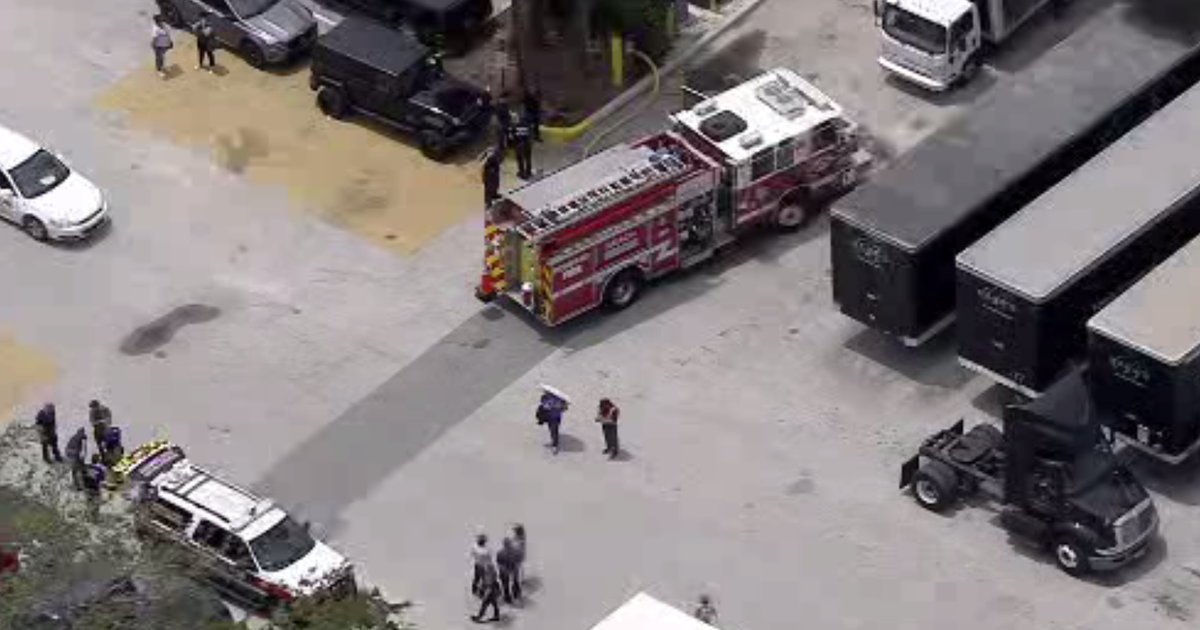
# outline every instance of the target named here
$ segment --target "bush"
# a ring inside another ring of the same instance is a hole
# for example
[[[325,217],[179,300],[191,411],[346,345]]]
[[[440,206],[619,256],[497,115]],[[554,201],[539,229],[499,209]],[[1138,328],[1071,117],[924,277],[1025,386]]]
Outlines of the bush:
[[[605,31],[613,31],[622,33],[633,43],[636,48],[656,61],[663,59],[671,46],[671,41],[668,35],[668,21],[670,8],[673,3],[668,0],[601,0],[597,3],[594,24]]]

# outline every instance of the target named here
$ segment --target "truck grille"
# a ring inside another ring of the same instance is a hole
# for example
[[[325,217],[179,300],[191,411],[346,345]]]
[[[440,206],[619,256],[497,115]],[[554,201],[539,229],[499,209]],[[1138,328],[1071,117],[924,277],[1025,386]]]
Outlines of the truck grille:
[[[1140,541],[1154,525],[1156,520],[1156,513],[1153,509],[1151,501],[1147,499],[1121,517],[1114,524],[1117,545],[1119,549],[1123,549]]]

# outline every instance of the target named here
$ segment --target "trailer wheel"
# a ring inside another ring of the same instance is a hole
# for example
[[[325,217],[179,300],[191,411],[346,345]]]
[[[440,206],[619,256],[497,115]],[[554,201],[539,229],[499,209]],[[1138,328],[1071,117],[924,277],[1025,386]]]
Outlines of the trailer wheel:
[[[642,288],[643,280],[640,270],[633,267],[620,272],[610,280],[605,290],[604,299],[605,305],[612,310],[622,310],[633,304],[639,296]]]
[[[1069,575],[1076,577],[1090,573],[1087,547],[1073,537],[1065,536],[1055,540],[1053,544],[1053,551],[1056,563],[1063,571]]]
[[[951,505],[957,497],[958,484],[956,472],[948,465],[939,461],[930,461],[920,468],[913,479],[912,490],[914,498],[919,505],[933,512],[941,512]]]

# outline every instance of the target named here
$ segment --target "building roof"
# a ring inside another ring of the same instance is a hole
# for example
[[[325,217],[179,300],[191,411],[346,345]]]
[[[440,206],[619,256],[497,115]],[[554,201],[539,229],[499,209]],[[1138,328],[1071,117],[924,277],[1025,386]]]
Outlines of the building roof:
[[[1121,344],[1138,350],[1168,365],[1178,365],[1200,352],[1200,238],[1196,238],[1160,265],[1103,309],[1088,322],[1089,329]]]
[[[319,39],[318,46],[353,59],[380,71],[395,75],[403,73],[429,55],[430,50],[413,35],[405,31],[391,28],[365,18],[352,16],[346,18]]]
[[[1175,210],[1182,201],[1200,187],[1200,154],[1193,148],[1200,143],[1200,86],[1183,94],[995,230],[958,255],[958,266],[1036,302],[1049,299],[1089,270],[1105,260],[1122,245]]]
[[[832,213],[836,218],[911,252],[917,250],[953,229],[1023,177],[1037,169],[1062,146],[1081,134],[1153,79],[1179,61],[1200,41],[1200,32],[1182,30],[1179,37],[1164,37],[1129,18],[1130,8],[1119,3],[1100,12],[1018,76],[1004,78],[987,97],[930,136],[891,165],[835,203]]]
[[[708,138],[701,129],[704,121],[723,112],[731,112],[746,122],[746,130],[719,141],[708,140],[733,162],[744,162],[763,149],[777,145],[780,141],[802,135],[822,122],[843,116],[841,107],[818,89],[790,69],[774,69],[702,102],[691,109],[673,114],[672,119],[703,137]],[[758,138],[753,145],[748,141]]]
[[[23,162],[39,150],[41,146],[24,136],[0,125],[0,169],[9,170]]]
[[[619,608],[610,614],[591,630],[713,630],[713,627],[706,624],[677,609],[666,604],[645,593],[638,593]]]

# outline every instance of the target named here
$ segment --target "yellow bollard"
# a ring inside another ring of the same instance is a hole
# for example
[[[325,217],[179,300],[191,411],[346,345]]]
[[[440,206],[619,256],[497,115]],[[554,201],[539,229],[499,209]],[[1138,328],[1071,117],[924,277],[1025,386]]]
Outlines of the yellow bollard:
[[[624,56],[624,46],[622,34],[614,32],[611,37],[611,53],[612,81],[614,86],[619,88],[624,86],[624,70],[623,66]]]

